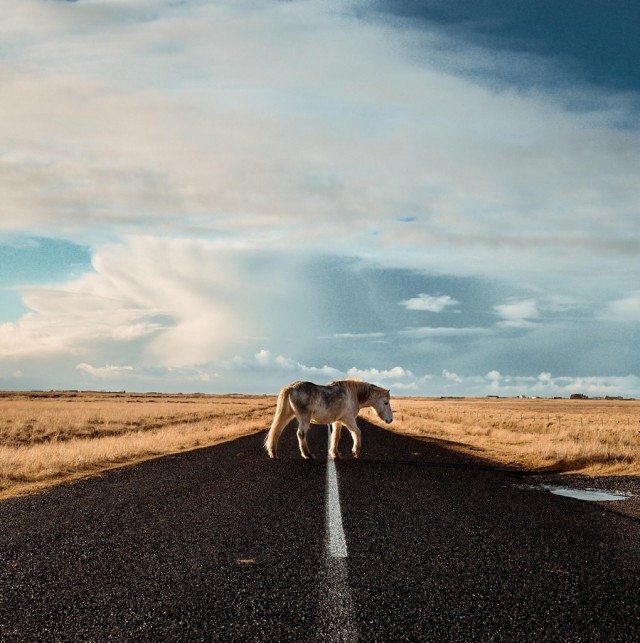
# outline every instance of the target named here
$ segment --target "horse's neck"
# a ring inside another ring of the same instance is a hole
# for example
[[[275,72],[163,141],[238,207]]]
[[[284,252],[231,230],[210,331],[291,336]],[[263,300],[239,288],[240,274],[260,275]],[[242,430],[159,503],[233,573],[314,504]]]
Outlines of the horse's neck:
[[[359,409],[369,406],[372,406],[372,387],[366,383],[354,382],[347,381],[343,384],[348,388],[352,398],[354,398],[358,405]]]
[[[358,401],[358,404],[360,409],[368,407],[371,407],[373,404],[371,397],[372,396],[370,396],[363,401]]]

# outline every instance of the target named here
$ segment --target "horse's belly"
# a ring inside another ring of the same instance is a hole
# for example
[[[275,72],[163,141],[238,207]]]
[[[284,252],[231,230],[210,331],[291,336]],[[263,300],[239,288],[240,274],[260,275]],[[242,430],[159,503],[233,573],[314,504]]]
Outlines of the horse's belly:
[[[312,422],[318,424],[329,424],[338,420],[342,420],[346,413],[348,418],[350,414],[345,408],[337,408],[325,407],[323,408],[315,409],[312,414]]]
[[[312,416],[311,421],[316,424],[329,424],[339,419],[335,414],[324,413],[317,413]]]

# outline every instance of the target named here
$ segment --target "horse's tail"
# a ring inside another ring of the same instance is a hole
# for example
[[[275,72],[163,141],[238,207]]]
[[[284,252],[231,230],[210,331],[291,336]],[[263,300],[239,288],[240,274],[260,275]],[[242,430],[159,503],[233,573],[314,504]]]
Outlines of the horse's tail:
[[[264,442],[264,446],[271,458],[277,457],[276,450],[279,438],[283,430],[289,422],[293,419],[294,415],[290,405],[290,398],[291,386],[286,386],[280,390],[277,400],[277,404],[275,414],[269,431]]]

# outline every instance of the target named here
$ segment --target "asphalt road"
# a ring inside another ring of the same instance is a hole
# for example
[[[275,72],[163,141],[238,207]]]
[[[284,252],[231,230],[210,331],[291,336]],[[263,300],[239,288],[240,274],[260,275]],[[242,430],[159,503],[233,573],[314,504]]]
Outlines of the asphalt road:
[[[281,441],[281,461],[269,461],[261,448],[262,435],[141,464],[36,495],[0,503],[0,641],[9,641],[469,641],[640,641],[640,523],[599,506],[529,488],[526,478],[493,469],[432,444],[423,443],[374,428],[364,428],[362,460],[337,462],[338,489],[347,557],[328,556],[326,428],[312,430],[311,447],[321,457],[313,463],[300,460],[293,431],[287,428]],[[349,435],[343,431],[342,452],[347,453]]]

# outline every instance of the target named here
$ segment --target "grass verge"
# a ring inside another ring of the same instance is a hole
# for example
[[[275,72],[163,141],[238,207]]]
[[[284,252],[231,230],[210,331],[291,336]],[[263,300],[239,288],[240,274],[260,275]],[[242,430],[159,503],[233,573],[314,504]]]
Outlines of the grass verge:
[[[274,408],[274,398],[245,396],[162,396],[114,394],[3,394],[0,400],[0,499],[42,490],[47,487],[160,456],[212,445],[264,430],[269,424]]]
[[[640,402],[611,400],[483,399],[452,399],[398,398],[393,401],[395,419],[390,428],[398,433],[421,439],[437,439],[446,442],[448,447],[485,458],[504,465],[533,470],[549,470],[595,476],[614,475],[640,475]]]
[[[161,456],[216,444],[264,430],[269,426],[276,406],[274,396],[229,396],[104,393],[0,393],[0,499],[41,490],[47,487]],[[640,476],[640,401],[550,400],[393,398],[395,418],[390,430],[420,439],[445,441],[448,447],[485,458],[503,465],[533,470],[547,470],[598,476],[621,475]],[[364,411],[365,417],[375,423],[372,411]]]

